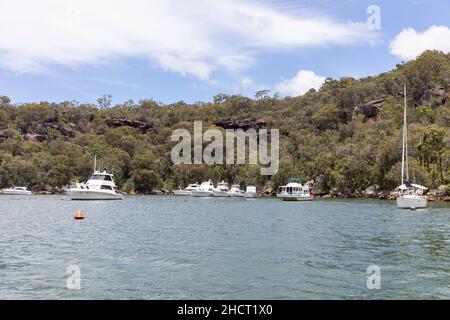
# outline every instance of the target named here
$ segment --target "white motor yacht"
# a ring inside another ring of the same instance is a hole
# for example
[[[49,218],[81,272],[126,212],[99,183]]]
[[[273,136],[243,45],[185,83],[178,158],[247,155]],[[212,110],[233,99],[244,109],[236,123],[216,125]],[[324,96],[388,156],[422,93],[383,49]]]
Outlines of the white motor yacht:
[[[199,190],[195,190],[192,192],[192,196],[197,197],[212,197],[215,195],[213,194],[215,187],[214,189],[214,185],[210,180],[207,181],[202,183],[198,189]]]
[[[109,173],[105,170],[101,172],[94,169],[94,172],[91,176],[86,183],[77,183],[76,187],[68,189],[66,192],[70,197],[71,200],[122,200],[122,195],[117,192],[115,184],[113,178],[113,174]]]
[[[241,190],[239,185],[237,184],[233,184],[229,192],[231,197],[244,197],[245,192],[242,190]]]
[[[32,192],[25,187],[15,187],[11,188],[8,188],[2,189],[2,193],[5,195],[32,195]]]
[[[284,201],[309,201],[314,200],[310,193],[310,188],[307,186],[297,182],[300,180],[296,178],[291,178],[289,183],[285,186],[280,186],[277,194],[277,198],[279,198]]]
[[[256,198],[257,196],[257,190],[255,185],[253,184],[251,184],[246,187],[246,191],[244,195],[245,198]]]
[[[217,187],[214,189],[213,194],[216,197],[230,197],[229,188],[228,189],[228,184],[223,181],[219,183],[218,183]]]
[[[181,189],[181,187],[177,190],[175,190],[173,191],[174,195],[179,196],[191,196],[193,191],[195,191],[199,189],[199,187],[198,183],[194,183],[196,184],[189,184],[185,189]]]
[[[406,209],[427,208],[427,198],[424,194],[427,189],[426,187],[416,184],[411,183],[409,177],[408,147],[408,137],[407,114],[407,99],[406,84],[404,87],[404,108],[403,131],[402,156],[401,184],[397,189],[401,192],[399,196],[396,200],[397,208]]]

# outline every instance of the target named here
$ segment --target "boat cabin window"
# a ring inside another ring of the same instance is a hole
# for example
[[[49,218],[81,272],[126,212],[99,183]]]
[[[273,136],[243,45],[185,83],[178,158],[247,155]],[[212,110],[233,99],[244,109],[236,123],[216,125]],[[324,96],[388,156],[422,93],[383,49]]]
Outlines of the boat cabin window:
[[[100,189],[111,190],[112,190],[112,187],[107,185],[102,185]]]
[[[112,180],[111,176],[107,175],[92,175],[90,178],[90,180],[97,180],[112,181]]]

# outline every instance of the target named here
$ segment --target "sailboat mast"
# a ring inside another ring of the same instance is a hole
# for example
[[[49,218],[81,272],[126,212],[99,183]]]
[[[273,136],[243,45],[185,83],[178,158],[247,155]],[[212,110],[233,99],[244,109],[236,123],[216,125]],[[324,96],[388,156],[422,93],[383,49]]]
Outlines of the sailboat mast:
[[[405,90],[405,95],[404,99],[405,103],[405,128],[405,166],[406,180],[409,181],[410,181],[409,174],[409,162],[408,143],[408,130],[407,111],[407,100],[406,85],[405,83],[404,92]]]
[[[407,156],[407,115],[406,110],[407,112],[406,105],[407,107],[406,100],[407,102],[406,95],[406,83],[404,86],[404,113],[403,126],[402,155],[402,159],[401,180],[401,185],[405,184],[404,183],[405,171],[405,164]]]
[[[96,153],[94,156],[94,172],[96,172]]]

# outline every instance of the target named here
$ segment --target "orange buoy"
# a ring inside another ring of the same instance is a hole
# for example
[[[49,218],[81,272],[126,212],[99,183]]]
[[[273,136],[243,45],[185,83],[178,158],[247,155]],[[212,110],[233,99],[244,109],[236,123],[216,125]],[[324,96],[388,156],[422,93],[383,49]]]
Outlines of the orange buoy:
[[[80,220],[84,219],[84,213],[81,211],[77,211],[75,214],[74,218],[77,220]]]

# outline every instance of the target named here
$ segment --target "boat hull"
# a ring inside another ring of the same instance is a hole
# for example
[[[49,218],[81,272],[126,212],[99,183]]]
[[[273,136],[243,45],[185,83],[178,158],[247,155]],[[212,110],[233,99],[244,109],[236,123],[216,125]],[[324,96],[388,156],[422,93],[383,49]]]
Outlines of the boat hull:
[[[281,199],[283,201],[311,201],[315,199],[311,196],[307,196],[289,195],[277,195],[277,198]]]
[[[214,197],[230,197],[230,196],[229,192],[219,191],[214,191],[213,193]]]
[[[245,192],[244,197],[247,198],[257,198],[257,193],[253,192]]]
[[[174,195],[179,196],[191,196],[192,194],[192,192],[191,191],[181,190],[175,190],[173,191]]]
[[[32,195],[32,192],[31,191],[27,192],[23,191],[16,191],[10,190],[12,191],[7,191],[3,190],[2,193],[4,195]]]
[[[239,192],[234,191],[230,191],[230,196],[233,197],[244,197],[244,193],[243,191],[241,192],[237,191]]]
[[[426,208],[427,206],[427,198],[423,196],[411,195],[405,195],[397,198],[397,208],[401,209],[422,208]]]
[[[192,195],[194,197],[213,197],[214,195],[212,191],[195,191],[197,192],[193,192]]]
[[[80,201],[85,200],[121,200],[123,199],[122,195],[115,193],[104,192],[100,191],[96,191],[90,190],[91,191],[81,190],[68,190],[67,193],[71,200],[76,200]]]

